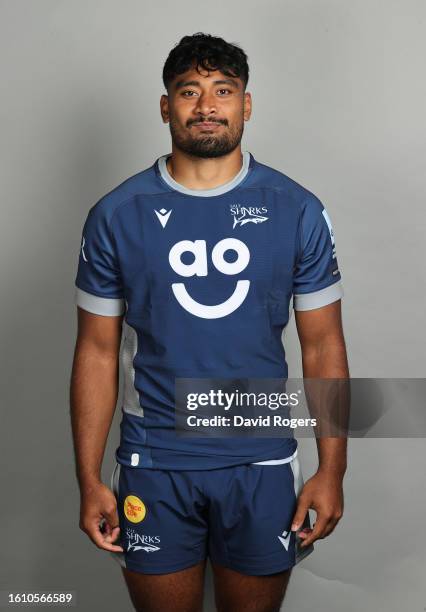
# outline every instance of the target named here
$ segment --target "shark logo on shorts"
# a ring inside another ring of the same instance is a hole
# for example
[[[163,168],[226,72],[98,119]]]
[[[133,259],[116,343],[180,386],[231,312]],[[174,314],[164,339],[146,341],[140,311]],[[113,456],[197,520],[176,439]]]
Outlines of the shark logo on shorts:
[[[143,550],[148,553],[153,552],[160,550],[160,547],[155,544],[160,543],[160,536],[152,536],[141,534],[136,533],[133,529],[128,528],[126,531],[127,541],[127,552],[135,552],[141,550]]]

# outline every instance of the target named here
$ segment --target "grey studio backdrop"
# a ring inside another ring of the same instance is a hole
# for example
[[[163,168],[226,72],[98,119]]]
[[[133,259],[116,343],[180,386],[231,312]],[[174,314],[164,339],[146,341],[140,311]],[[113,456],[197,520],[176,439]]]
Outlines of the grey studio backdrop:
[[[78,528],[79,498],[74,472],[68,409],[68,388],[76,330],[76,311],[73,296],[82,225],[89,207],[121,181],[153,163],[156,157],[170,150],[169,130],[160,120],[161,68],[169,50],[183,35],[202,30],[241,44],[249,57],[254,108],[251,121],[246,123],[243,146],[259,160],[284,172],[320,197],[332,218],[344,286],[343,317],[352,377],[424,377],[426,300],[423,238],[425,234],[425,88],[424,71],[426,6],[423,0],[328,0],[179,2],[57,0],[1,1],[1,155],[2,192],[1,255],[2,281],[1,558],[0,589],[69,589],[77,592],[78,610],[132,610],[118,567],[106,552],[98,550]],[[423,517],[426,500],[424,481],[425,439],[350,439],[349,467],[345,480],[345,514],[332,536],[316,544],[316,550],[294,570],[283,609],[289,612],[317,610],[331,612],[423,610],[426,606],[424,582],[426,559]],[[301,376],[300,354],[293,314],[285,334],[291,376]],[[300,441],[300,457],[305,480],[315,471],[317,458],[314,440]],[[104,481],[109,483],[119,432],[119,406],[108,443],[103,470]],[[214,611],[210,568],[206,580],[205,611]]]

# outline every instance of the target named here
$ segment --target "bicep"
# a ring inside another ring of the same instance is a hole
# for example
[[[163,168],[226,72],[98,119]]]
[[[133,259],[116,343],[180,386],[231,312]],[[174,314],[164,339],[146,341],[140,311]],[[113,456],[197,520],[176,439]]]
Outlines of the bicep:
[[[302,348],[319,344],[325,342],[330,343],[343,342],[343,336],[341,306],[341,301],[340,299],[321,307],[308,310],[295,310],[295,319],[297,331]]]
[[[120,347],[124,314],[116,316],[109,316],[92,313],[78,306],[77,305],[78,327],[78,332],[77,341],[79,345],[96,350],[110,356],[116,357],[119,352]]]

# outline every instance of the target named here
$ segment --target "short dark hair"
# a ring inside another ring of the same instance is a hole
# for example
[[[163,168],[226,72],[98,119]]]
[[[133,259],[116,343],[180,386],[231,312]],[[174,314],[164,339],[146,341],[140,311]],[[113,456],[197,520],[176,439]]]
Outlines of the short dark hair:
[[[193,67],[200,67],[205,70],[218,70],[229,76],[242,79],[245,91],[249,77],[249,70],[246,54],[238,44],[228,43],[222,38],[199,32],[190,36],[184,36],[171,50],[164,65],[162,76],[164,85],[167,91],[170,84],[177,75],[185,72]]]

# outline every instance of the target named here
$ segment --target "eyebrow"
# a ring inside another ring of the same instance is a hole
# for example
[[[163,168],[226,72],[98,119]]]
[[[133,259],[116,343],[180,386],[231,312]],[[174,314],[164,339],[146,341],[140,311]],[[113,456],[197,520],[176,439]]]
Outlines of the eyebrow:
[[[175,89],[181,89],[179,88],[190,86],[194,86],[198,87],[200,86],[200,82],[196,80],[187,80],[189,81],[182,80],[178,80],[175,86]],[[230,79],[222,79],[213,81],[214,86],[215,85],[221,85],[225,84],[234,86],[234,87],[238,88],[238,83],[236,80]]]

